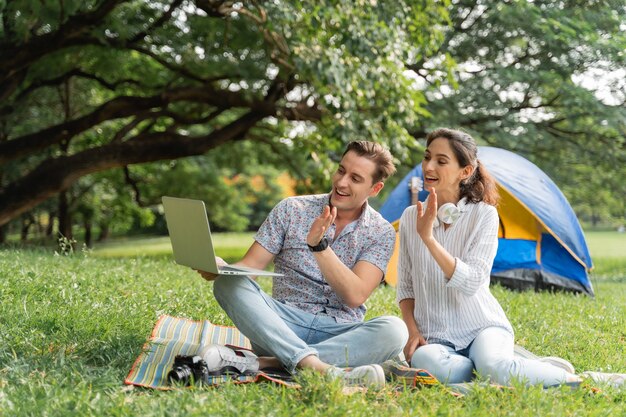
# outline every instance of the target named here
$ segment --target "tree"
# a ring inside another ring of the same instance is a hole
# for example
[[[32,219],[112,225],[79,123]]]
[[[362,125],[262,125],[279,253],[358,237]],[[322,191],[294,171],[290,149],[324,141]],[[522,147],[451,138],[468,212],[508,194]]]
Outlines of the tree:
[[[446,16],[446,7],[433,0],[385,2],[369,1],[344,2],[314,1],[275,2],[200,0],[133,0],[43,1],[15,0],[0,4],[0,226],[71,187],[87,175],[137,164],[200,155],[223,144],[248,140],[291,152],[342,148],[342,143],[356,135],[387,140],[396,148],[411,139],[405,129],[423,115],[424,95],[411,87],[404,63],[421,59],[436,47],[440,35],[436,29]],[[286,135],[297,125],[309,134],[296,137]]]
[[[592,182],[590,176],[602,177],[603,198],[623,207],[625,191],[623,167],[626,163],[626,83],[624,77],[626,42],[626,3],[620,0],[583,1],[521,0],[502,1],[482,0],[456,0],[450,7],[450,22],[438,52],[409,66],[427,97],[427,109],[433,117],[420,119],[411,131],[416,138],[423,138],[426,132],[438,126],[453,126],[465,128],[483,143],[508,149],[523,155],[537,164],[561,186],[575,205],[597,199],[600,190],[587,186]],[[608,82],[603,96],[587,86],[593,73],[602,75]],[[440,69],[445,62],[453,63],[452,70]],[[580,165],[589,165],[592,169],[580,169]]]
[[[307,1],[242,2],[211,0],[137,0],[41,1],[16,0],[0,3],[0,240],[6,223],[22,215],[25,228],[34,209],[57,216],[62,233],[71,232],[73,211],[91,175],[115,169],[127,194],[143,188],[143,206],[156,203],[164,185],[152,180],[150,172],[166,172],[170,160],[215,152],[209,165],[220,175],[231,168],[241,173],[246,161],[288,168],[299,181],[299,191],[322,190],[347,140],[361,137],[386,142],[399,161],[413,163],[419,159],[422,139],[426,132],[440,125],[465,128],[482,142],[512,150],[534,161],[556,181],[577,205],[595,198],[580,166],[588,164],[601,171],[611,208],[599,217],[623,217],[623,173],[613,169],[626,161],[625,90],[624,76],[613,79],[610,100],[584,86],[592,73],[618,74],[624,67],[626,5],[621,0],[537,1],[454,0],[450,3],[431,0],[386,2],[363,0],[351,2]]]

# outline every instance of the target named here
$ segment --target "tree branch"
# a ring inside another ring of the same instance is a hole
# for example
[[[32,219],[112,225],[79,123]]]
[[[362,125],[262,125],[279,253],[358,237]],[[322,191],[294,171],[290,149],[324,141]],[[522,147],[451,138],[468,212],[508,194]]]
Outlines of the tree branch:
[[[477,23],[488,9],[487,7],[468,27],[463,29],[462,26],[472,14],[477,4],[475,1],[471,1],[468,5],[464,5],[469,8],[469,9],[465,16],[461,16],[460,10],[457,14],[457,18],[448,29],[444,37],[444,39],[439,46],[436,51],[429,55],[432,57],[437,55],[443,50],[447,50],[450,42],[457,33],[466,32]],[[407,68],[417,73],[422,69],[426,59],[426,57],[422,57],[420,60],[410,65],[406,65]],[[461,7],[460,3],[457,7]]]
[[[281,159],[290,167],[292,171],[298,175],[300,179],[308,178],[302,170],[300,166],[295,163],[294,159],[287,154],[282,147],[276,146],[278,145],[267,137],[259,135],[249,135],[250,138],[263,143],[267,144],[272,150],[276,154],[283,157]]]
[[[312,107],[308,106],[306,102],[298,102],[295,106],[291,107],[284,107],[279,109],[279,115],[280,115],[287,120],[298,121],[320,121],[323,115],[323,111],[317,106]]]
[[[196,0],[195,3],[197,7],[205,12],[208,16],[212,17],[223,18],[228,17],[231,12],[233,11],[232,7],[235,2],[234,1],[216,0]]]
[[[138,185],[137,181],[132,178],[130,175],[129,165],[125,165],[123,168],[125,180],[126,183],[130,186],[134,193],[134,199],[139,207],[146,207],[148,206],[141,201],[141,194]]]
[[[121,128],[121,129],[117,131],[111,140],[110,143],[120,142],[140,123],[145,120],[153,118],[154,112],[144,112],[146,113],[139,114],[132,120]]]
[[[168,21],[169,21],[174,11],[182,4],[183,0],[174,0],[166,12],[162,14],[160,18],[158,19],[145,30],[138,33],[132,38],[129,41],[130,44],[135,43],[144,38],[148,34],[157,28],[161,27]]]
[[[59,85],[73,77],[79,77],[96,81],[101,85],[109,90],[114,91],[119,85],[127,83],[130,84],[141,85],[138,81],[131,79],[122,79],[112,83],[107,81],[101,77],[97,76],[98,75],[88,73],[79,68],[74,68],[61,75],[58,77],[45,80],[39,80],[33,83],[19,93],[16,98],[16,102],[22,99],[27,95],[36,90],[42,87]]]
[[[530,97],[530,90],[528,90],[524,93],[524,97],[520,103],[507,109],[505,113],[496,115],[494,114],[490,114],[479,117],[471,117],[460,123],[463,126],[473,126],[485,123],[485,122],[497,120],[501,120],[514,113],[518,113],[523,110],[528,109],[535,109],[553,107],[560,96],[558,93],[546,103],[540,103],[536,105],[529,105]]]
[[[245,136],[251,127],[271,114],[250,111],[222,128],[202,137],[193,137],[167,132],[148,133],[142,136],[123,142],[110,143],[101,147],[93,148],[71,155],[46,160],[27,175],[0,190],[0,225],[3,225],[20,214],[28,211],[51,196],[64,190],[81,177],[93,173],[133,164],[200,155],[226,142],[241,139]]]
[[[164,108],[171,102],[187,101],[203,103],[223,110],[234,107],[239,107],[257,110],[263,113],[275,113],[275,103],[266,101],[250,102],[242,98],[240,94],[227,91],[215,90],[207,85],[202,88],[194,87],[188,87],[169,90],[161,94],[147,97],[124,96],[115,98],[104,104],[85,116],[26,135],[0,143],[0,166],[9,161],[59,143],[66,139],[77,135],[105,121],[128,117],[155,108]]]
[[[223,75],[205,78],[191,72],[185,68],[171,63],[154,53],[142,47],[135,45],[129,45],[127,48],[133,50],[149,57],[160,65],[174,73],[179,74],[189,79],[203,83],[211,83],[216,81],[241,78],[241,75],[236,73],[227,76]]]
[[[43,56],[69,46],[89,44],[98,44],[102,42],[91,34],[92,30],[118,5],[126,0],[102,0],[98,7],[91,11],[73,15],[66,22],[62,23],[56,31],[33,37],[23,43],[15,43],[7,42],[0,44],[0,87]],[[7,97],[13,92],[6,89],[0,91],[0,97]]]

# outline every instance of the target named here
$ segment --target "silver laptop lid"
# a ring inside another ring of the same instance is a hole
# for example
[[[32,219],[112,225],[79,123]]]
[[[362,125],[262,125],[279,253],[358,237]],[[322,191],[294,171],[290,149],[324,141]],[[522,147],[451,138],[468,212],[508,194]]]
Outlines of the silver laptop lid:
[[[217,274],[218,270],[204,201],[163,196],[162,198],[167,226],[172,245],[175,262],[192,268]]]

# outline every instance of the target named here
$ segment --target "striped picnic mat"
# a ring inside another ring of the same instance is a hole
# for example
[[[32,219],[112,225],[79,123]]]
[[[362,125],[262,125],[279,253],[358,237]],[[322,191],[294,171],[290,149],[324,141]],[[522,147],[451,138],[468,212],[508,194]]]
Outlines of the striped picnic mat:
[[[202,345],[213,344],[229,345],[240,348],[251,349],[250,341],[234,327],[215,325],[208,321],[195,321],[187,319],[163,315],[158,320],[143,350],[137,358],[125,380],[125,384],[164,390],[172,388],[168,385],[167,376],[176,355],[195,355],[200,349]],[[270,375],[262,372],[254,376],[218,376],[210,377],[209,384],[215,385],[232,380],[239,383],[244,383],[268,380],[290,386],[298,386],[291,382],[281,380]]]

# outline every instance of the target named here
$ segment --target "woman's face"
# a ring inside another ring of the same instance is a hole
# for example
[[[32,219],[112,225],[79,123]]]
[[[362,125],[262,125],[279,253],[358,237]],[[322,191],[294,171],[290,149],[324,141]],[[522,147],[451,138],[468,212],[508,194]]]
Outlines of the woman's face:
[[[460,167],[459,163],[451,147],[448,139],[440,137],[433,140],[428,147],[425,153],[422,167],[424,178],[424,184],[426,189],[435,188],[438,194],[445,193],[458,193],[461,180],[467,178],[472,171],[471,166],[465,167]]]

